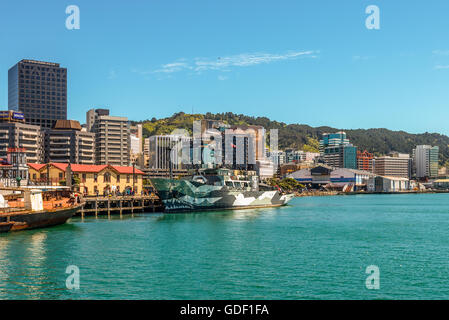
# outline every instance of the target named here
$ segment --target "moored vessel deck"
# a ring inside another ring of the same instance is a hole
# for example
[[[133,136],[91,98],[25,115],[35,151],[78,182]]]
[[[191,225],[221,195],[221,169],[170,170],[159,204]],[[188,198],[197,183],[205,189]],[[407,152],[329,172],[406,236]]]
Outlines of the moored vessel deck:
[[[150,179],[164,205],[164,212],[168,213],[183,212],[240,209],[274,207],[286,205],[295,196],[292,194],[285,194],[280,190],[273,187],[260,185],[258,177],[254,172],[245,172],[242,174],[236,170],[232,170],[220,168],[216,169],[208,169],[198,170],[196,174],[179,179],[153,178]]]
[[[0,232],[5,232],[46,227],[62,224],[72,217],[80,209],[81,205],[77,203],[76,199],[71,195],[70,190],[65,189],[56,193],[47,191],[43,193],[42,190],[36,189],[14,188],[2,188],[2,190],[13,192],[5,196],[0,195]]]

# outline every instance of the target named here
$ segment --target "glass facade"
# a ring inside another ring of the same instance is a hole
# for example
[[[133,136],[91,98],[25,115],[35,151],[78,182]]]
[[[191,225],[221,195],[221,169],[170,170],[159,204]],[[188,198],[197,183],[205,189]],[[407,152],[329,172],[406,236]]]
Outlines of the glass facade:
[[[434,178],[438,176],[438,169],[439,151],[439,147],[437,146],[435,146],[429,149],[429,165],[430,177],[433,178]]]
[[[344,168],[357,169],[357,147],[348,145],[343,147],[343,166]]]
[[[19,109],[19,97],[18,93],[19,88],[18,79],[18,66],[17,64],[8,70],[8,110],[18,111]]]
[[[61,67],[56,63],[45,62],[30,60],[22,60],[8,70],[8,109],[23,112],[26,124],[38,125],[45,128],[52,128],[57,120],[67,120],[67,69]]]

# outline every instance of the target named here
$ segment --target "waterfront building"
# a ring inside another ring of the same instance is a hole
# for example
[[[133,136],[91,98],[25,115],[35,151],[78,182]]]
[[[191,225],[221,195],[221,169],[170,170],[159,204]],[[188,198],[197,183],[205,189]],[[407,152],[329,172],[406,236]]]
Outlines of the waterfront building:
[[[286,163],[280,166],[279,171],[279,177],[282,178],[283,178],[292,173],[302,169],[308,168],[312,168],[312,164],[311,164],[307,162],[297,162],[299,163],[293,162],[289,162],[291,163]]]
[[[409,179],[411,174],[411,159],[409,155],[405,154],[397,154],[394,156],[387,156],[377,157],[373,159],[373,172],[377,175],[381,176],[400,177]]]
[[[286,176],[292,178],[305,185],[312,188],[318,188],[322,186],[326,186],[330,188],[339,189],[345,188],[346,191],[350,190],[354,191],[361,190],[366,190],[370,178],[375,176],[370,172],[361,170],[344,168],[335,168],[325,165],[320,165],[313,168],[304,168]]]
[[[372,192],[400,192],[407,191],[411,189],[411,184],[409,179],[404,177],[380,176],[370,177],[368,183],[368,187],[367,191]]]
[[[343,168],[339,168],[332,171],[331,176],[331,186],[341,187],[345,186],[349,186],[349,189],[346,189],[346,191],[353,191],[366,190],[367,188],[369,178],[375,177],[373,173],[368,171],[353,169]]]
[[[26,154],[26,150],[23,148],[7,148],[7,158],[0,161],[0,185],[8,187],[15,187],[28,184],[28,170]]]
[[[55,63],[31,60],[22,60],[8,70],[8,110],[23,112],[27,124],[36,125],[45,128],[52,128],[57,120],[65,120],[67,117],[67,68],[61,68],[59,64]]]
[[[57,120],[53,129],[47,131],[45,137],[45,162],[57,162],[66,163],[87,164],[91,165],[95,164],[95,134],[90,132],[83,131],[79,122],[75,120]]]
[[[73,186],[74,190],[90,196],[97,195],[103,195],[111,193],[128,193],[134,189],[135,194],[140,193],[143,189],[143,178],[144,172],[134,167],[130,166],[94,165],[70,164],[70,170],[73,176]],[[44,164],[28,164],[29,168],[29,176],[31,181],[36,184],[55,185],[66,185],[66,180],[68,163],[48,163]]]
[[[438,177],[438,170],[439,150],[439,146],[422,145],[418,145],[413,151],[413,156],[412,154],[413,162],[413,170],[414,174],[418,179],[429,178],[434,178]]]
[[[361,170],[372,172],[373,170],[373,168],[372,163],[374,158],[374,154],[370,153],[366,150],[362,152],[361,151],[357,151],[357,167],[360,171]]]
[[[440,190],[449,190],[449,179],[437,179],[432,182],[432,188]]]
[[[40,126],[35,125],[31,125],[24,123],[24,120],[18,121],[17,120],[10,121],[9,118],[5,120],[0,120],[0,158],[6,158],[8,153],[8,148],[20,148],[25,150],[27,161],[33,163],[43,162],[44,158],[44,150],[43,143],[44,135]]]
[[[86,115],[86,130],[95,134],[95,155],[96,163],[100,165],[109,164],[111,165],[126,166],[130,164],[130,126],[127,118],[125,117],[109,116],[109,109],[90,109]]]

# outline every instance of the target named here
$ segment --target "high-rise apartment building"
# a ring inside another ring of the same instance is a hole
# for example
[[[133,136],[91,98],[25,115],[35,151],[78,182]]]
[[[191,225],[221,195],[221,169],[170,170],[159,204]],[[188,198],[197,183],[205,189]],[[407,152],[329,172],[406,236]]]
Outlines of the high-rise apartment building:
[[[276,168],[286,163],[287,163],[287,157],[286,152],[285,152],[281,150],[275,150],[277,151],[272,151],[268,152],[268,157],[273,163]]]
[[[407,154],[395,154],[394,156],[390,156],[376,157],[373,161],[373,170],[376,175],[385,176],[395,177],[410,178],[411,170],[410,166],[411,162],[410,156]]]
[[[149,156],[150,140],[149,138],[145,138],[144,141],[143,151],[144,155],[144,167],[147,168],[149,167]]]
[[[27,161],[31,163],[41,163],[44,159],[44,153],[43,142],[44,136],[40,126],[26,124],[20,112],[9,112],[9,116],[4,116],[0,121],[0,158],[6,158],[8,154],[8,149],[12,148],[21,149],[26,155]],[[4,111],[2,114],[6,114]]]
[[[325,163],[330,166],[336,168],[342,168],[357,169],[357,148],[351,144],[346,144],[348,145],[331,146],[324,148],[324,154],[323,158]]]
[[[148,152],[149,162],[148,167],[151,169],[170,170],[170,160],[172,164],[171,169],[176,170],[189,166],[191,159],[191,138],[179,135],[155,135],[157,136],[152,136],[146,139],[148,142]]]
[[[324,133],[322,138],[320,141],[320,145],[319,147],[322,158],[326,164],[332,167],[339,168],[344,168],[357,169],[357,147],[353,146],[347,137],[345,132],[341,131],[336,133]]]
[[[96,147],[95,158],[97,164],[106,164],[122,166],[128,166],[130,163],[130,128],[128,118],[124,117],[109,116],[109,109],[90,109],[86,115],[86,125],[87,131],[95,133],[95,149]]]
[[[366,150],[362,152],[361,151],[357,151],[357,167],[360,171],[361,170],[372,172],[373,167],[372,164],[374,158],[374,154],[370,153]]]
[[[130,162],[142,168],[145,167],[145,159],[143,151],[143,131],[142,124],[138,124],[136,125],[130,126]]]
[[[52,128],[57,120],[63,120],[67,119],[67,68],[61,68],[59,64],[55,63],[30,60],[22,60],[8,70],[8,109],[10,110],[23,112],[27,124],[37,125],[46,128]]]
[[[439,146],[422,145],[418,145],[413,151],[413,171],[417,178],[436,178],[438,175]]]
[[[137,155],[141,153],[142,152],[138,152],[142,149],[141,148],[140,142],[141,142],[139,138],[132,134],[130,136],[130,151],[132,155]]]
[[[45,162],[56,162],[95,165],[95,134],[90,132],[83,131],[79,122],[72,120],[58,120],[55,125],[54,128],[46,132],[45,141]]]
[[[323,133],[322,138],[320,141],[319,149],[322,156],[324,153],[325,148],[329,147],[333,147],[342,145],[346,145],[350,144],[349,140],[346,136],[346,133],[342,131],[334,133]]]
[[[131,153],[134,154],[139,154],[143,153],[143,131],[142,124],[138,124],[136,125],[130,126],[131,146]]]

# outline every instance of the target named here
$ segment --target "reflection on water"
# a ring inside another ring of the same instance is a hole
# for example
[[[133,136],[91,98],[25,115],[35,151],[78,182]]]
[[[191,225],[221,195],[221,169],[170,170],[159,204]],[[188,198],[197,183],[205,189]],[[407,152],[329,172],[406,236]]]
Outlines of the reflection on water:
[[[45,241],[47,238],[47,231],[40,231],[31,236],[29,246],[27,247],[28,255],[26,258],[25,264],[26,262],[30,267],[37,268],[41,267],[45,262],[46,255]]]
[[[8,247],[8,242],[9,242],[8,238],[4,235],[0,235],[0,297],[4,295],[4,289],[2,285],[7,279],[7,275],[9,271],[9,263],[7,255]]]
[[[46,256],[47,252],[46,243],[47,235],[47,231],[40,230],[38,231],[24,231],[20,233],[12,233],[8,234],[8,238],[4,237],[0,238],[0,264],[1,268],[0,285],[0,297],[7,296],[20,292],[19,296],[25,295],[31,298],[38,298],[42,293],[42,289],[48,280],[47,273],[48,269]]]
[[[158,216],[157,219],[159,221],[202,221],[225,220],[248,220],[255,219],[260,216],[262,212],[266,215],[268,209],[262,210],[264,209],[243,209],[241,210],[234,210],[212,211],[196,212],[178,213],[166,214]]]
[[[25,283],[21,284],[27,289],[29,296],[38,296],[42,294],[41,290],[44,284],[47,280],[46,265],[46,247],[47,231],[38,231],[38,233],[33,234],[31,237],[29,246],[27,248],[27,254],[24,258],[24,262],[26,267],[27,273],[24,280],[32,279],[31,284],[27,281],[29,283]]]

